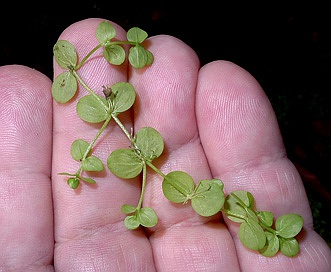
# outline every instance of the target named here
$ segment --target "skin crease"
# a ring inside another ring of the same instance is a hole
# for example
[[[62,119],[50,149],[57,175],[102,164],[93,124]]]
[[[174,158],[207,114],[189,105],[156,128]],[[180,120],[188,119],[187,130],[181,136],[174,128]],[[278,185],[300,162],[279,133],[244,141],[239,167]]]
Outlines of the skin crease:
[[[65,177],[56,173],[63,172],[76,172],[80,165],[70,157],[70,145],[76,139],[92,140],[101,124],[88,124],[79,119],[75,110],[75,101],[61,106],[51,98],[51,80],[36,70],[20,65],[11,65],[0,67],[0,165],[0,271],[230,271],[292,271],[323,272],[331,271],[331,251],[325,241],[314,231],[311,211],[301,179],[293,164],[288,160],[274,112],[268,99],[258,83],[249,73],[231,62],[217,60],[201,67],[196,53],[187,45],[176,38],[164,34],[148,38],[146,46],[154,55],[155,61],[150,67],[139,70],[132,69],[127,63],[119,67],[110,66],[102,57],[102,52],[98,51],[78,72],[91,88],[101,93],[103,84],[109,86],[119,81],[130,81],[137,91],[137,99],[132,111],[118,115],[127,128],[136,131],[143,126],[152,126],[160,132],[165,142],[165,152],[155,163],[163,173],[178,170],[186,171],[197,181],[201,179],[218,178],[224,182],[226,195],[234,190],[246,190],[252,192],[258,209],[272,211],[276,217],[286,213],[298,213],[304,217],[304,227],[299,236],[300,254],[292,259],[279,254],[272,258],[267,258],[249,250],[242,245],[237,236],[238,224],[229,221],[219,214],[210,218],[199,217],[189,206],[171,204],[163,195],[161,188],[162,178],[149,170],[144,205],[154,208],[159,218],[158,224],[152,229],[130,231],[125,228],[120,208],[122,204],[136,205],[140,195],[140,180],[121,180],[108,171],[92,175],[97,181],[96,185],[83,184],[76,190],[69,189]],[[93,18],[77,22],[64,30],[59,39],[66,39],[74,45],[80,57],[85,56],[97,43],[94,30],[103,19]],[[105,161],[112,150],[128,146],[127,138],[115,124],[111,123],[95,146],[94,154]],[[125,39],[125,31],[113,22],[119,39]],[[54,63],[54,78],[63,71]],[[75,100],[87,93],[81,88]]]

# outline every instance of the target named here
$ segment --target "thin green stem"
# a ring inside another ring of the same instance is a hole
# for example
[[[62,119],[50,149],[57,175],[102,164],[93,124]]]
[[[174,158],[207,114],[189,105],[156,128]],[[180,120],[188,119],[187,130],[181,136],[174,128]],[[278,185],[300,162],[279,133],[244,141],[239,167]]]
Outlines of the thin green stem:
[[[110,44],[108,45],[116,45],[125,44],[134,45],[134,46],[138,44],[139,43],[127,41],[113,41],[108,43]]]
[[[131,144],[133,141],[133,139],[131,135],[127,130],[120,120],[119,120],[115,114],[111,114],[111,115],[114,120],[124,133],[129,140]]]
[[[94,138],[89,145],[83,156],[82,160],[86,159],[86,158],[91,150],[93,146],[102,133],[105,129],[109,123],[112,117],[113,116],[109,115],[98,132]]]
[[[82,161],[85,160],[92,149],[95,143],[100,136],[103,132],[109,123],[112,117],[113,116],[109,115],[98,132],[93,139],[87,148],[82,158]],[[82,164],[81,164],[78,170],[76,175],[79,175],[79,177],[82,170]]]
[[[84,65],[84,64],[89,57],[96,51],[104,45],[102,44],[100,44],[98,45],[89,52],[82,60],[75,68],[75,70],[77,70]]]
[[[124,41],[113,41],[111,42],[103,43],[99,44],[90,51],[82,60],[75,68],[75,70],[77,70],[81,68],[89,57],[100,48],[105,46],[108,45],[117,45],[124,44],[137,45],[137,43],[136,42]]]
[[[84,82],[75,70],[72,71],[72,72],[75,77],[84,88],[99,102],[104,108],[108,113],[109,109],[108,107],[94,91]]]
[[[147,176],[147,171],[146,164],[147,163],[143,162],[143,168],[142,173],[143,171],[142,180],[142,186],[140,198],[136,208],[138,211],[141,208],[144,196],[146,184]]]
[[[272,233],[276,234],[276,230],[271,227],[266,226],[262,221],[259,221],[260,226],[266,230]]]
[[[146,162],[148,166],[161,176],[162,176],[164,179],[166,175],[162,172],[155,166],[150,162],[148,161]]]

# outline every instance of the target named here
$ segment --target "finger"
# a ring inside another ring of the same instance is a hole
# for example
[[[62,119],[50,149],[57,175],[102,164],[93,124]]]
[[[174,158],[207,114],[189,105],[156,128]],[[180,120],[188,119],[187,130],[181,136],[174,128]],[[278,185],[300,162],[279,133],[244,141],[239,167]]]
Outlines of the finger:
[[[56,239],[55,256],[55,266],[59,271],[104,270],[109,271],[130,270],[130,266],[142,271],[144,267],[153,267],[153,260],[149,244],[142,231],[132,232],[127,230],[124,226],[124,215],[121,211],[121,205],[138,201],[140,193],[139,181],[124,181],[116,177],[107,170],[96,173],[82,173],[86,177],[96,179],[96,185],[81,184],[79,188],[75,190],[70,189],[67,183],[67,177],[57,173],[63,172],[76,173],[81,164],[71,158],[70,149],[72,142],[77,139],[82,139],[90,143],[98,133],[103,124],[89,124],[81,120],[76,113],[76,108],[77,99],[89,93],[80,85],[79,92],[74,101],[64,105],[54,102],[53,188],[55,215],[55,235]],[[110,65],[103,57],[102,51],[98,50],[84,66],[77,71],[85,83],[98,94],[102,95],[102,86],[110,86],[115,83],[126,80],[126,64],[119,67]],[[71,42],[76,49],[80,60],[90,52],[98,43],[95,34],[98,24],[105,20],[99,19],[88,19],[76,23],[68,27],[59,38]],[[92,151],[105,164],[110,152],[118,148],[128,147],[130,143],[118,126],[112,121],[98,139]],[[122,113],[119,117],[129,132],[132,125],[130,115]],[[116,28],[116,38],[122,40],[126,39],[124,30],[116,24],[112,23]],[[55,77],[63,71],[55,64]]]
[[[149,38],[148,48],[154,55],[154,63],[142,72],[133,69],[131,73],[130,82],[135,86],[138,98],[134,108],[134,120],[135,132],[139,131],[142,127],[149,126],[154,128],[160,132],[165,142],[165,148],[164,155],[152,162],[165,174],[177,170],[184,171],[193,177],[195,181],[212,178],[209,167],[200,143],[195,114],[195,93],[199,70],[199,61],[194,51],[181,41],[173,37],[162,35]],[[220,271],[224,266],[230,271],[238,271],[238,266],[233,244],[228,232],[221,222],[220,215],[210,218],[205,218],[197,215],[189,204],[173,204],[164,197],[162,190],[162,177],[151,170],[148,173],[144,206],[152,207],[159,216],[159,221],[156,227],[149,232],[156,265],[158,271],[195,271],[203,268],[208,271]]]
[[[46,76],[35,70],[17,65],[0,67],[0,159],[1,163],[0,178],[0,271],[51,271],[53,255],[53,217],[50,175],[51,169],[52,121],[52,102],[50,92],[51,82]]]
[[[213,176],[222,179],[225,185],[224,189],[228,193],[235,190],[245,190],[252,193],[256,201],[257,209],[273,212],[276,218],[285,213],[297,213],[303,216],[306,235],[300,237],[301,251],[297,258],[292,259],[280,254],[273,258],[262,258],[257,254],[246,249],[237,238],[238,224],[229,223],[230,230],[235,240],[241,268],[245,271],[262,271],[268,267],[268,271],[278,271],[282,266],[282,270],[299,271],[322,271],[329,266],[326,256],[330,256],[330,252],[321,238],[312,232],[312,219],[309,205],[303,185],[297,172],[293,165],[287,158],[275,115],[268,99],[255,79],[240,67],[228,62],[216,61],[205,66],[200,70],[197,97],[197,119],[200,137]]]

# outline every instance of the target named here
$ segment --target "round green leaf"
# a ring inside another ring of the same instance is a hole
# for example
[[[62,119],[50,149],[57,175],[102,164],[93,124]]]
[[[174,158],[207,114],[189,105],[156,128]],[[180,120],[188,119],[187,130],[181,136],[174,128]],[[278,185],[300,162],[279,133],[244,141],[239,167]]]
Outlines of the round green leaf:
[[[151,161],[161,155],[164,149],[164,143],[161,135],[158,131],[151,127],[143,127],[135,134],[134,138],[134,142],[136,146],[138,149],[138,151],[143,158],[148,161]]]
[[[107,165],[108,167],[111,171],[113,173],[119,177],[127,179],[133,178],[137,176],[141,173],[143,167],[143,163],[142,162],[133,150],[128,148],[122,148],[124,149],[119,149],[112,152],[109,156],[107,160]]]
[[[98,172],[103,170],[104,168],[102,161],[98,158],[94,156],[90,156],[88,157],[82,161],[82,169],[85,171],[91,171]]]
[[[266,242],[265,246],[261,249],[259,251],[263,256],[270,257],[276,255],[279,250],[279,241],[278,237],[274,234],[269,232],[265,232],[266,238]]]
[[[194,181],[192,177],[186,173],[181,171],[174,171],[169,173],[168,173],[163,180],[162,187],[163,192],[166,198],[171,201],[175,203],[186,202],[192,195],[194,191],[194,185],[195,187]]]
[[[130,214],[135,212],[136,211],[136,207],[135,207],[131,205],[125,204],[123,205],[122,205],[121,209],[122,213],[126,214]]]
[[[245,208],[232,194],[229,194],[225,199],[224,206],[224,210],[225,214],[230,220],[234,222],[241,223],[245,221],[248,216]]]
[[[241,223],[238,231],[238,235],[243,245],[252,250],[258,250],[262,249],[265,245],[266,241],[266,236],[263,229],[261,227],[256,221],[248,219],[246,222]]]
[[[88,95],[79,99],[76,106],[76,110],[78,114],[81,119],[87,122],[94,123],[98,123],[104,121],[108,116],[107,110],[106,110],[105,106],[109,105],[108,104],[105,98],[104,98],[100,96],[99,95],[100,101],[96,99],[93,95]],[[103,103],[104,105],[100,104]]]
[[[132,28],[128,30],[127,35],[127,40],[131,42],[138,43],[142,43],[148,36],[147,32],[137,27],[132,27]]]
[[[206,216],[211,216],[215,214],[220,211],[223,206],[225,199],[223,189],[224,185],[220,180],[216,179],[212,179],[210,180],[201,180],[197,186],[191,199],[191,203],[192,207],[199,215]]]
[[[140,224],[145,227],[152,227],[156,225],[158,221],[158,219],[157,215],[153,209],[146,207],[137,210],[137,219]]]
[[[256,222],[259,222],[259,220],[255,212],[252,210],[248,208],[246,208],[247,215],[247,219],[245,220],[250,219]]]
[[[77,62],[77,53],[73,45],[69,42],[65,40],[60,40],[58,41],[57,41],[53,48],[53,53],[56,61],[59,65],[62,68],[66,69],[71,68],[76,66]]]
[[[70,72],[71,71],[65,71],[57,76],[53,82],[52,85],[52,96],[57,102],[62,103],[66,103],[71,99],[73,98],[77,91],[77,82],[75,78]]]
[[[257,217],[259,218],[262,223],[268,227],[271,227],[273,223],[274,217],[273,213],[268,211],[261,211],[257,213]]]
[[[145,49],[145,51],[147,55],[147,59],[146,66],[149,65],[151,65],[154,61],[154,57],[152,53],[148,50]]]
[[[280,250],[284,255],[288,257],[292,257],[296,256],[299,252],[299,245],[298,241],[294,238],[285,239],[281,237],[279,237],[280,245]]]
[[[67,182],[70,187],[70,188],[75,189],[78,187],[80,182],[79,181],[77,178],[68,178]]]
[[[249,192],[241,190],[239,190],[231,192],[231,194],[237,201],[245,206],[245,207],[250,208],[254,205],[254,199],[253,195]]]
[[[133,85],[127,82],[119,82],[111,86],[111,90],[114,95],[112,100],[113,106],[113,112],[116,114],[123,112],[131,108],[134,103],[136,97],[136,93],[134,88]]]
[[[285,214],[276,219],[275,226],[278,235],[284,238],[290,238],[294,237],[301,231],[303,224],[303,219],[300,215],[291,213],[293,214]]]
[[[73,159],[78,161],[82,159],[86,151],[89,146],[89,143],[81,139],[78,139],[73,142],[71,146],[70,152]]]
[[[246,220],[246,216],[247,214],[244,208],[240,206],[237,206],[236,209],[228,210],[223,210],[225,211],[225,215],[232,221],[237,223],[241,223],[245,221]],[[226,201],[225,202],[226,204]],[[225,205],[224,206],[225,208]]]
[[[104,21],[98,25],[96,32],[96,36],[99,42],[102,43],[109,41],[116,36],[116,31],[112,24],[106,21]]]
[[[125,60],[125,50],[119,45],[109,44],[109,45],[107,44],[104,49],[103,54],[105,59],[110,63],[114,65],[121,65]]]
[[[139,221],[137,220],[136,215],[130,215],[126,217],[124,221],[124,224],[127,229],[132,230],[137,229],[140,225]]]
[[[150,61],[149,57],[150,57],[146,52],[145,48],[138,44],[139,45],[134,46],[129,49],[129,54],[128,58],[131,65],[135,68],[139,69],[144,67]]]

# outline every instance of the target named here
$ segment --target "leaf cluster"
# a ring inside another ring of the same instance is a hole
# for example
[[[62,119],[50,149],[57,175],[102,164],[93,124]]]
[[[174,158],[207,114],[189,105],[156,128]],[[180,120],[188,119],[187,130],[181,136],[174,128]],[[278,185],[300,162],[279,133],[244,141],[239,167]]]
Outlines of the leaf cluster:
[[[134,86],[127,82],[118,82],[110,86],[103,86],[102,93],[92,90],[80,75],[78,71],[98,49],[103,48],[103,57],[112,65],[122,65],[127,58],[130,65],[137,69],[143,68],[152,64],[154,60],[153,54],[145,48],[144,43],[148,36],[146,32],[137,27],[130,28],[127,33],[127,40],[121,41],[116,40],[116,30],[110,23],[105,21],[99,24],[96,31],[96,36],[99,43],[79,62],[77,53],[73,45],[68,41],[59,39],[52,49],[56,62],[65,70],[55,78],[52,87],[52,97],[59,103],[66,103],[72,100],[76,94],[80,84],[88,93],[77,100],[76,111],[82,121],[102,125],[94,138],[89,141],[82,139],[73,140],[70,150],[71,158],[79,163],[77,171],[73,173],[62,172],[58,174],[67,176],[67,183],[72,189],[76,189],[82,182],[96,183],[96,181],[88,176],[88,172],[99,172],[105,170],[103,161],[93,154],[93,147],[112,119],[120,127],[130,144],[126,147],[114,150],[109,154],[106,164],[108,169],[115,175],[123,179],[131,179],[141,177],[141,194],[137,205],[123,204],[121,210],[125,215],[124,224],[127,229],[134,230],[140,226],[147,227],[154,227],[158,222],[158,217],[153,208],[143,206],[143,202],[147,178],[147,167],[151,169],[162,177],[162,190],[165,197],[173,203],[191,204],[192,208],[197,214],[207,217],[222,212],[232,221],[240,224],[238,235],[243,245],[268,257],[274,256],[279,250],[284,254],[291,257],[297,255],[299,251],[299,246],[297,241],[294,237],[300,232],[303,225],[303,220],[301,216],[296,214],[286,214],[279,217],[275,222],[272,212],[258,211],[254,208],[254,197],[247,191],[235,191],[225,197],[223,189],[225,184],[219,179],[205,179],[195,182],[192,176],[185,172],[177,170],[164,174],[152,162],[162,155],[165,146],[162,136],[156,129],[147,126],[140,129],[134,134],[127,131],[119,118],[120,114],[130,109],[135,104],[136,92]],[[129,46],[128,51],[123,46]]]
[[[246,191],[239,190],[231,192],[226,198],[223,209],[223,211],[228,218],[229,219],[234,222],[240,223],[238,235],[243,245],[252,250],[258,250],[263,256],[272,257],[280,250],[285,256],[292,257],[298,254],[299,250],[299,246],[298,241],[294,238],[301,230],[303,226],[303,219],[300,215],[292,213],[282,215],[274,222],[274,216],[272,212],[268,211],[257,211],[254,206],[254,198],[252,194]]]
[[[126,58],[126,53],[123,45],[127,44],[131,46],[128,55],[128,62],[134,67],[139,69],[152,64],[154,60],[153,54],[141,44],[149,37],[145,31],[137,27],[131,28],[127,33],[127,41],[119,41],[113,40],[116,35],[116,29],[107,21],[100,23],[96,31],[96,35],[97,39],[100,43],[79,63],[78,62],[78,56],[75,48],[68,40],[61,40],[57,41],[53,48],[54,57],[59,66],[66,70],[56,77],[52,85],[52,95],[55,100],[60,103],[65,103],[72,99],[76,93],[79,79],[77,74],[75,73],[95,51],[102,47],[103,49],[103,56],[110,64],[117,65],[123,64]]]
[[[167,199],[175,203],[187,203],[190,199],[192,207],[196,212],[202,216],[210,216],[214,215],[220,211],[223,205],[225,199],[223,189],[224,185],[222,181],[217,179],[201,180],[196,186],[193,179],[190,175],[185,172],[181,171],[172,171],[165,176],[162,185],[163,192]]]

